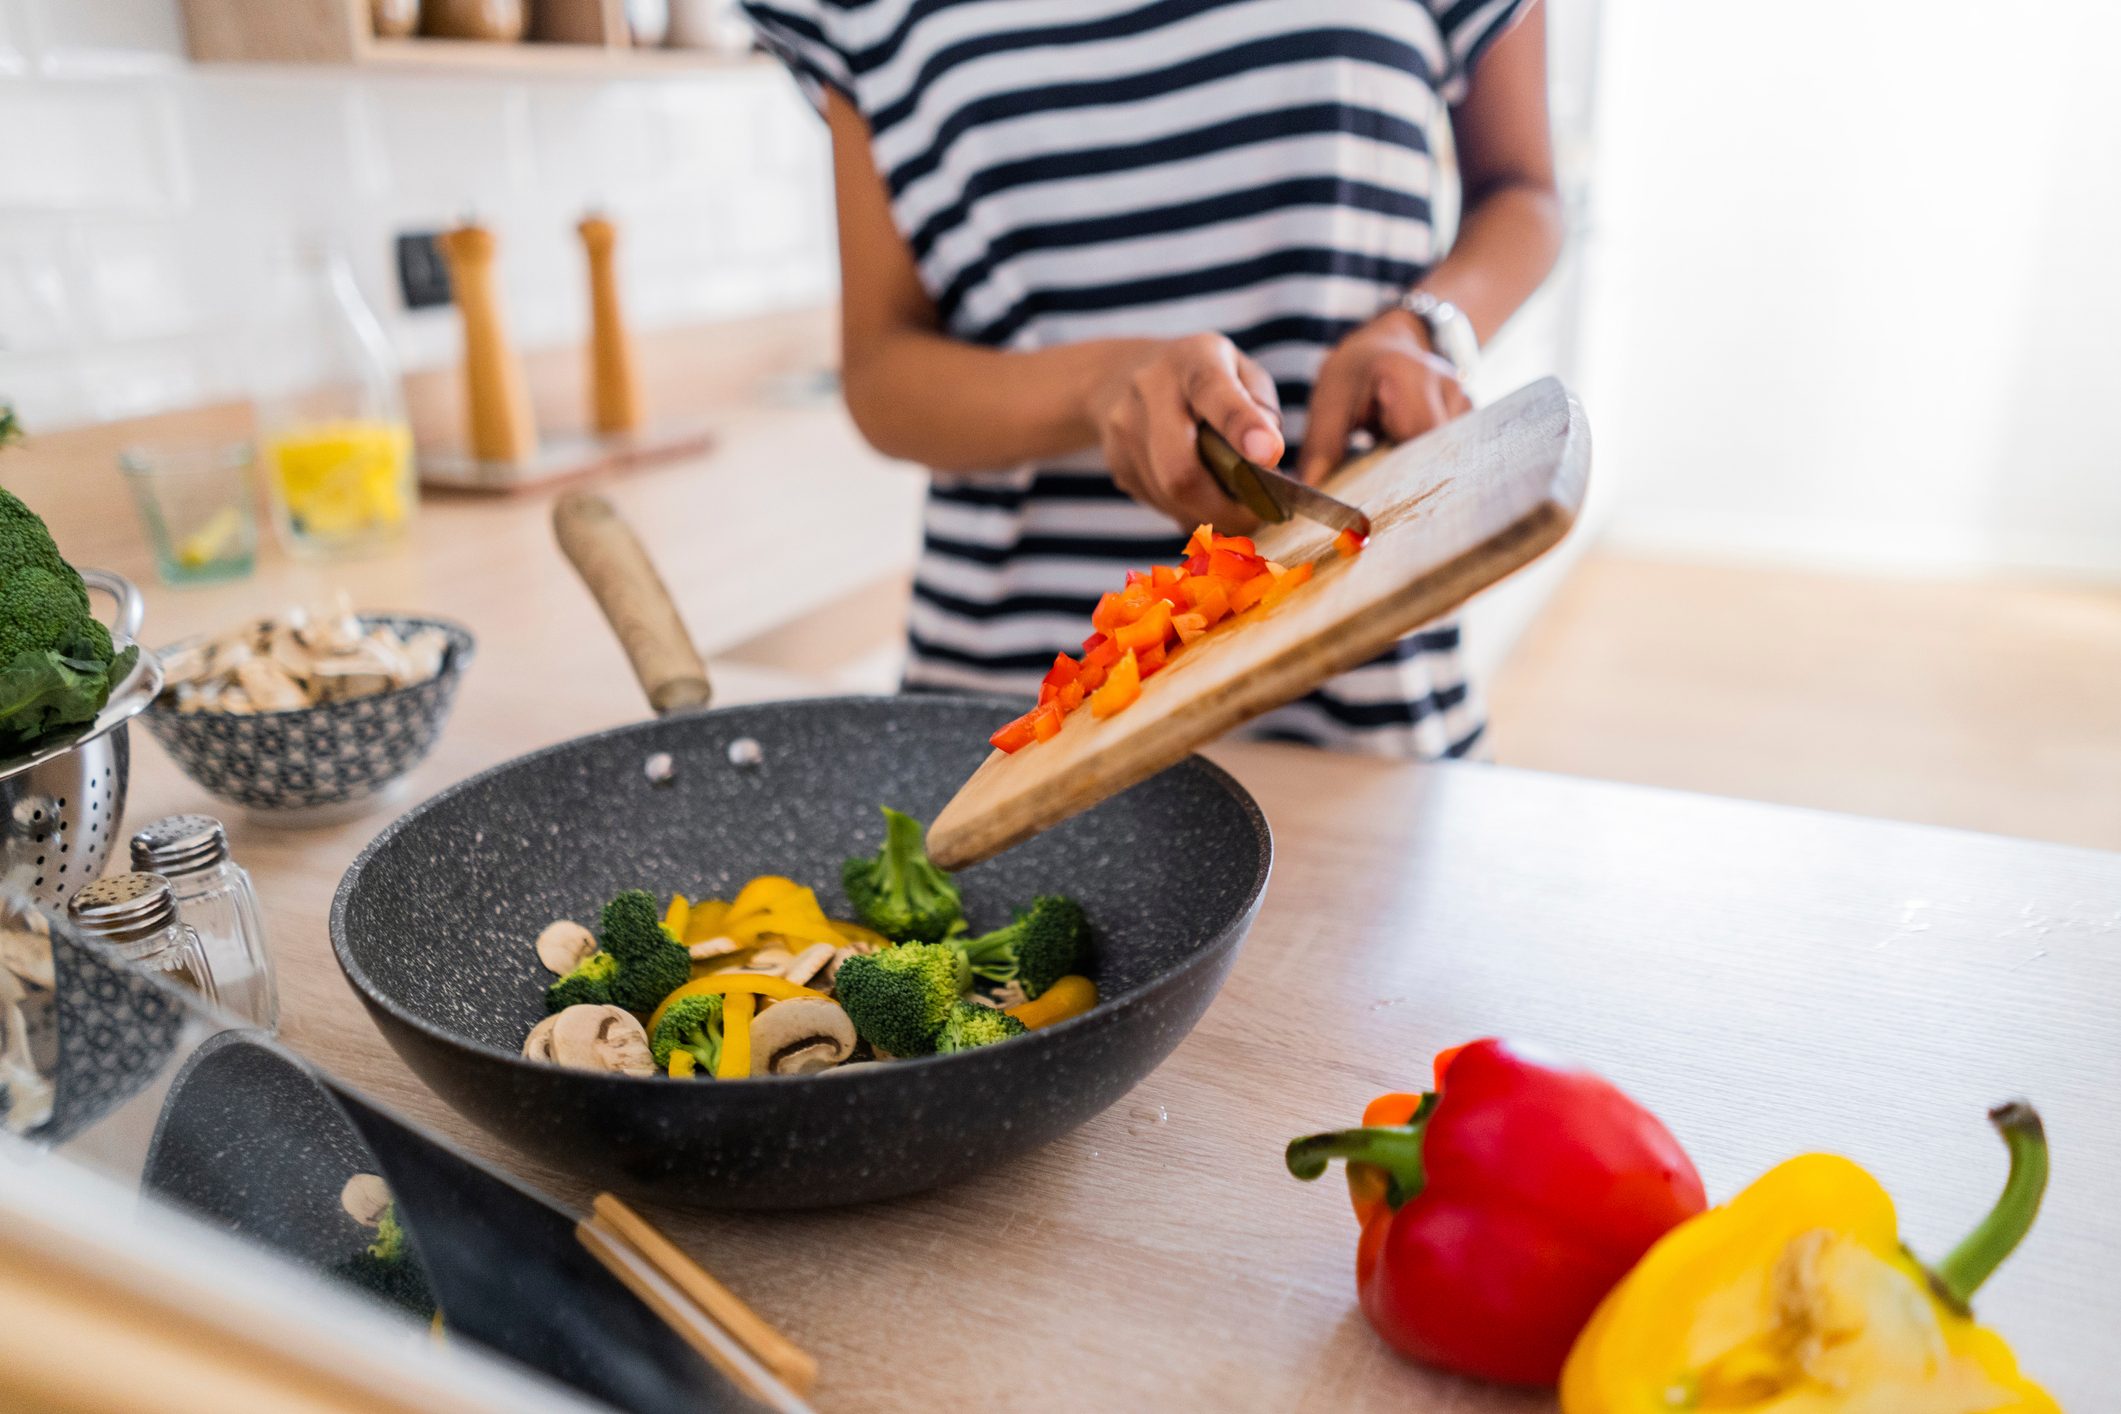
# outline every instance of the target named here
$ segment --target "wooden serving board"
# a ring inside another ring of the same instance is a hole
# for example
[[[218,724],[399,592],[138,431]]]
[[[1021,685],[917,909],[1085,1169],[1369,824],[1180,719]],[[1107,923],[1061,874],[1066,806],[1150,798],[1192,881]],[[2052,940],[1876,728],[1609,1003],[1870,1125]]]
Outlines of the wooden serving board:
[[[1136,704],[1105,721],[1079,709],[1052,740],[988,758],[939,815],[927,835],[931,855],[945,869],[960,869],[1000,852],[1177,762],[1200,746],[1351,669],[1535,559],[1565,536],[1582,503],[1590,461],[1589,431],[1581,407],[1558,381],[1548,377],[1400,447],[1350,462],[1327,482],[1326,489],[1370,514],[1374,534],[1365,552],[1349,560],[1331,551],[1332,531],[1304,520],[1270,527],[1255,537],[1263,555],[1287,565],[1316,561],[1315,578],[1272,610],[1228,621],[1192,645],[1146,683]]]

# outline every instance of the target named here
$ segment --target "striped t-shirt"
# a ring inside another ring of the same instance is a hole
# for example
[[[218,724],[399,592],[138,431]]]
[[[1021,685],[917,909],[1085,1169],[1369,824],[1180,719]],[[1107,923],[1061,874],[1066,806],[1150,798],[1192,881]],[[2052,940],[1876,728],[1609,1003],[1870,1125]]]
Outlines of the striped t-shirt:
[[[1024,351],[1099,338],[1224,333],[1276,378],[1289,446],[1300,446],[1311,382],[1331,347],[1420,279],[1437,254],[1430,199],[1438,176],[1430,142],[1479,57],[1529,0],[746,0],[745,11],[815,101],[836,89],[866,118],[894,214],[947,334],[977,345]],[[908,686],[1032,693],[1057,653],[1079,651],[1095,601],[1131,568],[1180,559],[1184,533],[1116,488],[1095,451],[981,476],[934,476],[911,608]],[[1459,658],[1456,624],[1439,624],[1259,722],[1261,734],[1389,755],[1463,756],[1483,726]]]

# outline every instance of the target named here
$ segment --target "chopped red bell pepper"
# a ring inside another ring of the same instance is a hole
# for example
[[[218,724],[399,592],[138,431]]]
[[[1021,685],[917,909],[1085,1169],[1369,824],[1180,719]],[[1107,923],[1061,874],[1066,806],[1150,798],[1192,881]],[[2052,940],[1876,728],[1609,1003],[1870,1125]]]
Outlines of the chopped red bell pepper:
[[[1211,576],[1202,575],[1188,578],[1185,582],[1185,590],[1194,611],[1202,615],[1211,627],[1231,612],[1229,589],[1224,582]]]
[[[1043,706],[1031,714],[1031,725],[1035,741],[1044,742],[1059,734],[1063,721],[1063,712],[1056,701]]]
[[[1216,534],[1211,524],[1203,523],[1195,528],[1188,540],[1186,551],[1189,557],[1205,556],[1213,547],[1216,538]]]
[[[1190,644],[1207,632],[1208,624],[1206,617],[1197,611],[1173,615],[1172,627],[1182,644]]]
[[[1062,686],[1058,691],[1057,700],[1064,712],[1071,712],[1081,705],[1087,695],[1087,690],[1083,681],[1079,678]]]
[[[1063,653],[1057,655],[1053,664],[1042,681],[1056,687],[1074,680],[1079,675],[1080,665],[1076,660]]]
[[[1273,583],[1261,601],[1263,606],[1270,608],[1279,603],[1312,578],[1314,571],[1313,563],[1306,562],[1284,571],[1274,579]]]
[[[1171,605],[1158,599],[1139,619],[1118,629],[1113,640],[1121,649],[1139,652],[1162,644],[1171,632],[1172,614]]]
[[[1093,717],[1100,719],[1108,718],[1130,705],[1140,697],[1141,678],[1137,656],[1129,650],[1113,667],[1105,683],[1091,696],[1089,704]]]
[[[1664,1233],[1706,1209],[1702,1182],[1682,1148],[1656,1117],[1592,1072],[1535,1061],[1488,1037],[1437,1055],[1433,1093],[1383,1095],[1365,1112],[1364,1127],[1298,1139],[1287,1146],[1286,1163],[1297,1178],[1317,1178],[1335,1157],[1347,1160],[1350,1195],[1363,1230],[1357,1253],[1357,1284],[1363,1310],[1378,1333],[1400,1353],[1442,1368],[1502,1382],[1552,1385],[1574,1340],[1607,1293]]]
[[[1212,549],[1235,553],[1246,556],[1257,558],[1259,553],[1255,543],[1249,536],[1227,536],[1215,535],[1212,542]]]
[[[991,746],[1010,755],[1030,744],[1036,738],[1031,719],[1042,709],[1035,709],[1015,719],[990,735],[989,741]]]
[[[1264,562],[1259,556],[1239,553],[1219,546],[1209,554],[1208,574],[1234,585],[1240,584],[1264,570]]]
[[[1231,611],[1241,614],[1260,602],[1275,583],[1274,575],[1262,568],[1258,573],[1237,585],[1230,595]]]
[[[1367,537],[1361,536],[1351,529],[1345,529],[1336,534],[1332,547],[1343,557],[1351,558],[1360,553],[1367,546]]]

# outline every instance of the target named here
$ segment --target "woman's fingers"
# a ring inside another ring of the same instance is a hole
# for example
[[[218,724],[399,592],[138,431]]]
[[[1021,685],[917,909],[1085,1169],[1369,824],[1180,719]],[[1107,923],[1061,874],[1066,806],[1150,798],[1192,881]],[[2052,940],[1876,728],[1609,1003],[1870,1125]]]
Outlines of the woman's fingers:
[[[1377,405],[1379,428],[1390,441],[1405,442],[1467,411],[1471,406],[1454,369],[1446,361],[1425,352],[1412,352],[1382,362],[1378,378]]]
[[[1265,467],[1277,464],[1285,449],[1278,421],[1278,402],[1269,377],[1222,335],[1200,335],[1180,342],[1184,393],[1193,415],[1214,427],[1246,458]]]
[[[1308,426],[1296,473],[1304,480],[1315,484],[1340,464],[1350,437],[1368,416],[1372,400],[1371,373],[1365,360],[1336,354],[1328,357],[1315,383],[1308,409]]]

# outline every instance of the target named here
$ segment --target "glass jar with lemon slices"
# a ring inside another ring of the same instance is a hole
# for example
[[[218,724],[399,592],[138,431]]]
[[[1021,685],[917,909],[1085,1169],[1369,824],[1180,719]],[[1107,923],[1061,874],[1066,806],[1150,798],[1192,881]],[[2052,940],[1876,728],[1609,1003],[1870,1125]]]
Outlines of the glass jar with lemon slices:
[[[345,258],[332,250],[306,253],[285,306],[284,337],[297,346],[287,363],[272,372],[259,402],[258,464],[270,492],[277,527],[290,551],[309,558],[359,552],[396,542],[408,530],[417,502],[412,436],[405,409],[397,363],[381,328],[357,288]]]

